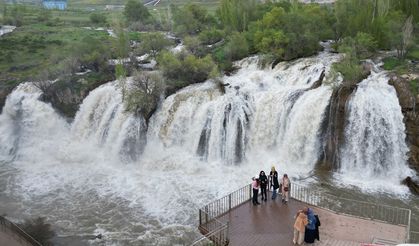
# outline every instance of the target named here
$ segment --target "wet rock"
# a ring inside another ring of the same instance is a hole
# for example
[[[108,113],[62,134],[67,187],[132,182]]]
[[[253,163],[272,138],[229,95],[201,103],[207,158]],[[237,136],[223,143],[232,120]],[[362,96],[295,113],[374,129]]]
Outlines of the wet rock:
[[[7,97],[13,89],[13,87],[1,86],[0,87],[0,115],[2,112],[2,110],[5,103]]]
[[[402,185],[403,184],[409,187],[410,190],[413,194],[418,195],[419,195],[419,182],[414,180],[409,176],[407,178],[402,181]]]
[[[311,87],[306,90],[309,90],[315,89],[321,86],[325,76],[325,70],[323,70],[317,81],[313,83]]]
[[[322,134],[323,150],[318,163],[319,166],[324,169],[333,170],[338,169],[340,164],[339,161],[339,147],[343,145],[344,141],[344,133],[346,118],[345,118],[347,110],[347,102],[350,96],[355,90],[357,86],[341,86],[333,91],[331,98],[330,103],[327,110],[327,114],[322,125]]]
[[[418,113],[419,106],[419,102],[416,97],[412,92],[410,88],[409,82],[405,79],[394,74],[390,76],[389,84],[395,88],[404,117],[404,121],[406,128],[406,140],[408,144],[409,148],[408,158],[409,165],[419,173],[419,111]]]

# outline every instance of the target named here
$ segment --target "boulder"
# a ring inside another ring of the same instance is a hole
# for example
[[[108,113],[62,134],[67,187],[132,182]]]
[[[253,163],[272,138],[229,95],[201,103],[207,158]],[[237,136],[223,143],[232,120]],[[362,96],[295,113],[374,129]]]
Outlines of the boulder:
[[[406,177],[402,182],[402,184],[403,184],[409,187],[410,190],[413,194],[418,195],[419,195],[419,185],[418,181],[413,180],[410,176]]]

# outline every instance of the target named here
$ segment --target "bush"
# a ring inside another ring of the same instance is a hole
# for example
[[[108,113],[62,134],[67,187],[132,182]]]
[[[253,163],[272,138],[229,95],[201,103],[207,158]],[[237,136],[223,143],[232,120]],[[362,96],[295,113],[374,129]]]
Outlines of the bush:
[[[166,47],[172,45],[173,43],[172,41],[166,38],[163,34],[156,32],[152,33],[148,33],[142,37],[142,38],[138,52],[142,54],[149,53],[150,53],[151,56],[155,57],[157,54],[159,52]]]
[[[223,32],[214,28],[210,30],[205,30],[200,33],[198,37],[201,42],[202,43],[208,45],[216,43],[222,40],[223,36]]]
[[[89,17],[91,22],[96,25],[105,25],[107,24],[107,20],[105,15],[104,14],[96,13],[92,13]]]
[[[203,82],[209,78],[217,76],[218,74],[217,66],[209,55],[208,55],[203,58],[199,58],[191,54],[183,53],[176,54],[176,55],[169,52],[162,52],[158,58],[159,67],[160,67],[163,74],[169,81],[167,82],[168,86],[175,89],[179,89],[189,85],[195,83]]]
[[[124,10],[124,14],[128,22],[134,22],[139,21],[143,22],[148,21],[151,16],[151,15],[148,10],[144,5],[142,1],[134,0],[129,0],[126,4]]]
[[[393,57],[388,57],[383,59],[384,64],[383,67],[386,70],[394,70],[399,67],[401,67],[406,65],[406,62],[397,58]]]
[[[362,67],[357,59],[353,57],[349,54],[345,54],[345,57],[340,62],[333,64],[332,68],[333,68],[334,71],[341,73],[344,79],[344,85],[350,86],[355,84],[362,80],[364,76]]]
[[[243,58],[249,55],[249,49],[247,41],[243,33],[235,32],[229,37],[229,40],[224,49],[225,54],[233,60],[238,60]]]

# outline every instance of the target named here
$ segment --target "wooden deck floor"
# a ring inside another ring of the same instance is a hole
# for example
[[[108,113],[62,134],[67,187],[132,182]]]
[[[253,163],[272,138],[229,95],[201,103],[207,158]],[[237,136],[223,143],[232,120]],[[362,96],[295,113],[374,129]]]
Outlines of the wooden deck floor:
[[[228,220],[230,224],[229,237],[230,235],[230,245],[235,246],[253,245],[264,246],[276,245],[279,246],[292,246],[294,216],[298,210],[303,208],[307,204],[294,200],[290,200],[287,205],[282,205],[280,198],[275,200],[268,199],[268,202],[261,202],[261,205],[254,206],[251,201],[245,203],[235,208],[227,214],[219,219],[224,221]],[[399,243],[403,242],[406,235],[406,228],[402,226],[396,226],[349,216],[339,215],[333,212],[318,208],[314,208],[315,213],[319,215],[322,225],[320,228],[320,242],[316,241],[315,246],[323,245],[344,246],[360,245],[362,243],[371,243],[374,238],[388,239]]]

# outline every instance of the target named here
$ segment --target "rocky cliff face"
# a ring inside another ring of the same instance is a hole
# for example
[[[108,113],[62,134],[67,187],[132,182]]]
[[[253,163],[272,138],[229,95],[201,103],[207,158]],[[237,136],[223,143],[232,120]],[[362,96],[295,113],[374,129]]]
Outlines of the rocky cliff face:
[[[335,170],[340,167],[339,158],[339,149],[344,143],[345,138],[344,133],[346,123],[347,109],[347,102],[352,94],[356,89],[359,82],[360,82],[371,74],[372,65],[367,63],[363,65],[363,71],[361,81],[345,81],[340,85],[334,89],[331,97],[326,116],[322,125],[322,133],[321,133],[323,145],[323,150],[317,164],[318,167],[328,170]]]
[[[409,163],[412,168],[419,172],[419,108],[419,103],[418,96],[413,94],[410,89],[408,81],[393,74],[390,79],[389,84],[393,85],[396,90],[402,110],[406,127],[407,142],[410,148],[409,157]]]

